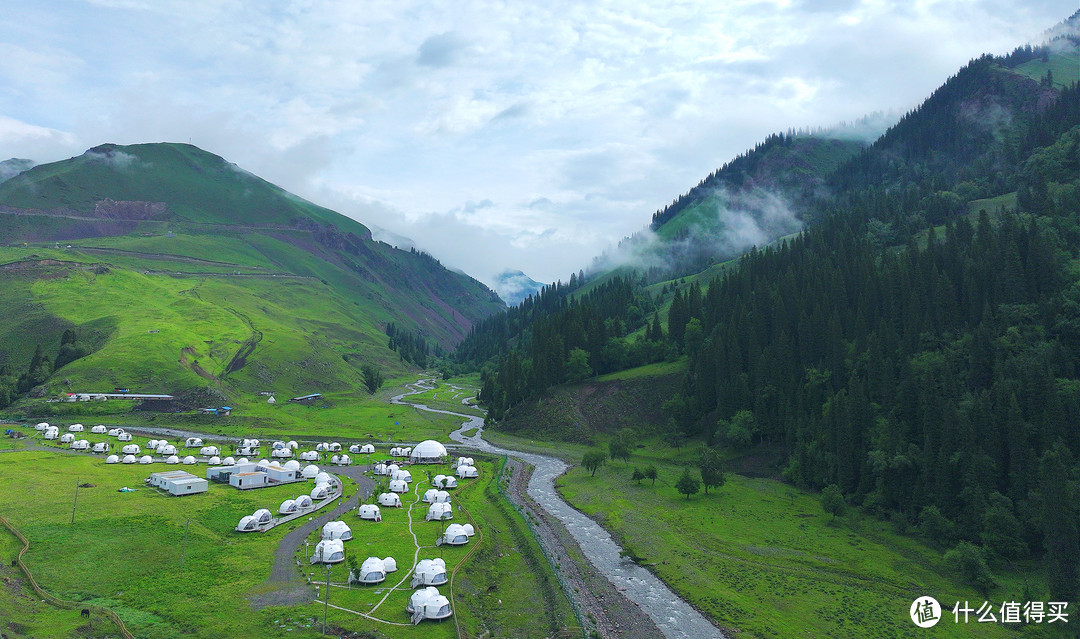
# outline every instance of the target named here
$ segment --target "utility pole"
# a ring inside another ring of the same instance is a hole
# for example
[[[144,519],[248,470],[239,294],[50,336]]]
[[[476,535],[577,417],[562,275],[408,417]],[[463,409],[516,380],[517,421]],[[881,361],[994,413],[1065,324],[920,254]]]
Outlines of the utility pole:
[[[325,635],[327,628],[327,614],[328,602],[330,587],[329,583],[330,567],[330,563],[325,564],[326,570],[326,580],[324,598],[324,609],[323,630],[322,634]]]
[[[78,492],[80,481],[81,480],[77,479],[75,487],[75,492],[72,513],[71,520],[71,524],[74,524],[77,504],[77,500]]]

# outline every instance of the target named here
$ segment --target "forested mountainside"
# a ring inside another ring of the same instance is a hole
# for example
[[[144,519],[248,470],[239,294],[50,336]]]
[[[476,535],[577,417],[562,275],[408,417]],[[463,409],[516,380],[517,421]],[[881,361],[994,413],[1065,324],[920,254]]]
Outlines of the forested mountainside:
[[[365,364],[403,373],[410,364],[422,364],[430,347],[439,353],[460,341],[475,321],[506,307],[493,292],[476,280],[446,268],[425,252],[399,250],[372,239],[369,230],[358,222],[293,195],[191,144],[162,144],[102,145],[74,158],[49,164],[8,163],[20,172],[0,185],[0,286],[10,310],[0,321],[0,406],[24,396],[121,387],[168,393],[207,387],[235,402],[239,395],[276,386],[299,395],[310,392],[350,392],[361,387]]]
[[[835,483],[850,502],[917,527],[943,544],[972,541],[1000,558],[1044,557],[1052,596],[1074,601],[1080,589],[1080,281],[1080,95],[1076,38],[1071,37],[1004,56],[975,59],[874,143],[838,165],[821,178],[827,189],[800,203],[808,227],[802,234],[756,250],[723,268],[651,285],[658,272],[625,270],[592,283],[575,275],[520,306],[480,323],[459,350],[459,356],[484,367],[482,397],[496,419],[505,418],[522,402],[539,400],[550,385],[663,359],[685,361],[683,385],[675,395],[656,397],[669,420],[641,427],[736,450],[766,444],[783,450],[783,477],[800,486],[818,488]],[[692,208],[679,202],[653,220],[658,234]],[[784,135],[764,145],[770,148],[795,142]]]

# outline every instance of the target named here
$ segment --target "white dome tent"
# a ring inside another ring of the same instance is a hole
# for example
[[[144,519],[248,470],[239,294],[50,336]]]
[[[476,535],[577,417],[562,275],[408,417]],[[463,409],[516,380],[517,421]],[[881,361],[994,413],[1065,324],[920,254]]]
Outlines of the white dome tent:
[[[318,543],[310,560],[311,564],[320,563],[329,564],[338,563],[344,560],[345,556],[343,542],[337,538],[332,540],[323,540]]]
[[[322,539],[338,539],[345,541],[352,539],[352,533],[350,527],[343,521],[331,521],[324,525],[322,529]]]
[[[108,429],[103,425],[99,424],[91,428],[91,434],[106,434]]]
[[[84,432],[84,425],[80,423],[76,423],[69,426],[67,430],[70,432]]]
[[[76,440],[71,443],[70,448],[74,450],[90,450],[90,442],[87,440]]]
[[[137,460],[136,456],[132,454],[128,454],[123,457],[122,462],[124,464],[136,464]]]
[[[216,456],[220,454],[220,450],[217,446],[211,445],[200,447],[200,455],[209,457],[210,456]]]
[[[252,516],[260,525],[268,523],[272,520],[272,513],[267,509],[259,509],[254,512]]]
[[[160,455],[164,456],[175,455],[178,453],[177,448],[173,445],[167,444],[165,445],[159,445],[156,452]]]
[[[207,461],[208,464],[213,466],[217,465],[221,465],[221,461],[220,457],[216,456],[212,456],[214,457],[210,457]]]
[[[455,465],[456,466],[474,465],[474,459],[470,457],[459,457]]]
[[[203,446],[203,440],[198,437],[188,437],[185,441],[185,448],[197,448]]]
[[[278,450],[286,448],[286,443],[283,441],[276,441],[270,446],[274,450]]]
[[[140,454],[141,450],[140,446],[136,444],[128,444],[122,447],[121,452],[126,455],[130,454],[132,455],[136,455]]]
[[[361,454],[372,454],[375,452],[375,448],[373,444],[368,443],[361,446],[359,452]]]
[[[138,459],[138,463],[141,464],[149,464],[153,463],[153,458],[149,455],[144,455]]]
[[[106,442],[99,442],[94,444],[93,443],[92,452],[95,453],[105,453],[109,452],[110,448],[110,444]]]
[[[389,452],[391,457],[402,457],[404,456],[403,452],[403,448],[399,447],[392,447]]]
[[[349,579],[350,583],[369,584],[377,584],[384,581],[388,572],[385,560],[375,557],[368,557],[362,564],[359,570],[359,574],[351,573]]]
[[[228,456],[221,460],[221,465],[226,466],[233,466],[236,464],[236,460],[232,456]]]
[[[449,493],[443,490],[433,488],[427,490],[421,500],[429,504],[440,503],[448,503],[451,501]]]
[[[49,423],[45,422],[40,422],[42,423],[37,423],[35,426],[35,430],[41,432],[39,431],[44,431],[50,427]]]
[[[292,514],[298,512],[298,507],[294,499],[287,499],[283,501],[278,510],[279,514]]]
[[[434,440],[425,440],[416,445],[410,452],[409,457],[410,461],[417,463],[437,463],[442,461],[448,454],[447,450],[444,445]]]
[[[291,458],[293,455],[292,449],[286,447],[282,448],[276,448],[271,452],[271,456],[275,458]]]
[[[438,589],[432,586],[428,586],[413,593],[405,610],[412,616],[414,625],[425,619],[435,620],[449,618],[452,613],[448,599],[439,593]]]
[[[235,530],[239,532],[251,532],[259,530],[259,521],[253,516],[248,515],[241,518]]]
[[[341,444],[337,442],[330,442],[327,446],[327,452],[341,452],[342,448]]]
[[[330,488],[328,484],[318,484],[311,490],[310,497],[313,499],[323,500],[330,496]]]
[[[65,444],[69,444],[75,441],[75,435],[72,433],[66,433],[60,436],[60,443]]]
[[[174,465],[180,463],[180,458],[176,455],[170,455],[165,461],[166,464]]]
[[[284,469],[289,470],[297,471],[301,470],[301,464],[297,460],[293,459],[286,462],[283,466]]]
[[[378,498],[378,501],[381,506],[390,507],[402,507],[402,503],[399,495],[396,493],[389,492],[391,493],[381,493]]]
[[[319,453],[315,451],[304,451],[299,454],[299,459],[303,461],[319,461],[320,457]]]
[[[378,522],[382,521],[381,513],[379,507],[373,504],[366,504],[359,506],[358,511],[359,518],[363,520],[368,520]]]
[[[463,465],[457,467],[457,476],[462,479],[467,478],[474,478],[478,477],[478,471],[476,467],[469,465]]]
[[[155,450],[164,440],[150,439],[147,443],[147,448]]]
[[[375,465],[373,469],[373,473],[378,476],[382,476],[389,475],[387,464],[380,463]]]
[[[425,517],[425,521],[432,521],[449,520],[453,518],[453,510],[451,504],[447,503],[434,503],[430,505]]]
[[[126,432],[121,428],[112,428],[107,431],[107,435],[113,437],[118,437],[121,433]]]
[[[414,480],[413,479],[410,471],[402,469],[400,470],[395,470],[391,475],[391,480],[400,480],[404,481],[408,483]]]
[[[117,440],[121,442],[128,442],[132,441],[133,437],[131,433],[125,432],[120,432],[117,436]]]
[[[466,544],[473,533],[472,526],[468,524],[464,525],[458,524],[450,524],[437,541],[437,545],[462,545]]]
[[[389,489],[391,492],[400,493],[402,494],[408,492],[408,484],[403,480],[392,480],[389,484]]]
[[[359,452],[360,447],[358,444],[354,444],[349,447],[349,453],[356,454],[360,453]]]
[[[318,466],[314,465],[307,465],[302,470],[302,476],[306,479],[311,479],[316,478],[320,471]]]
[[[332,465],[339,465],[344,466],[351,465],[352,461],[348,455],[344,454],[338,455],[333,455],[330,460]]]
[[[196,465],[196,458],[191,455],[187,455],[182,460],[182,464],[187,465]]]
[[[437,586],[447,583],[448,577],[445,562],[441,557],[434,559],[423,559],[419,561],[414,571],[414,575],[411,581],[411,587],[415,588],[419,586]]]
[[[120,462],[119,456],[115,454],[107,456],[105,463],[108,464],[115,464]]]
[[[312,499],[309,495],[305,494],[297,497],[294,500],[298,509],[303,510],[311,509],[313,507],[313,503]]]
[[[43,439],[48,440],[52,440],[56,439],[59,435],[59,428],[54,426],[46,428],[43,434]]]

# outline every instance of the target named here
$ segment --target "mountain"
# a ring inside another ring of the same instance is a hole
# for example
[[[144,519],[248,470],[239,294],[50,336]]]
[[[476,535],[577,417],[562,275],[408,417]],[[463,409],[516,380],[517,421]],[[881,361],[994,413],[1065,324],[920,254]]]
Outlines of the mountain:
[[[228,398],[274,386],[282,393],[348,391],[360,386],[360,368],[367,363],[403,373],[407,365],[388,345],[387,326],[442,351],[452,348],[477,320],[505,307],[494,292],[472,278],[447,269],[425,252],[398,250],[375,240],[362,224],[297,197],[191,144],[101,145],[68,160],[33,167],[0,184],[0,284],[12,310],[0,319],[0,355],[9,375],[24,375],[19,390],[44,384],[38,392],[124,387],[166,392],[212,385]]]
[[[7,160],[0,162],[0,183],[4,182],[36,165],[34,161],[27,159],[12,158]]]
[[[506,270],[496,276],[495,289],[501,299],[509,306],[515,306],[519,304],[527,297],[538,292],[545,285],[532,279],[520,270]]]
[[[677,445],[688,439],[739,456],[772,460],[758,471],[813,490],[831,486],[851,503],[945,547],[971,548],[996,563],[1041,559],[1049,596],[1073,601],[1080,592],[1080,439],[1075,428],[1080,403],[1080,113],[1080,11],[1052,41],[1003,56],[983,56],[971,62],[869,145],[835,146],[826,163],[805,160],[830,143],[797,135],[777,135],[722,168],[654,217],[652,228],[631,241],[631,257],[621,267],[545,288],[533,301],[481,321],[456,353],[483,369],[480,399],[488,407],[494,429],[591,442],[595,433],[635,429]],[[780,204],[804,229],[782,238],[786,226],[764,234],[744,256],[721,263],[742,249],[723,240],[742,227],[762,224]],[[992,586],[989,569],[966,578],[979,587]]]

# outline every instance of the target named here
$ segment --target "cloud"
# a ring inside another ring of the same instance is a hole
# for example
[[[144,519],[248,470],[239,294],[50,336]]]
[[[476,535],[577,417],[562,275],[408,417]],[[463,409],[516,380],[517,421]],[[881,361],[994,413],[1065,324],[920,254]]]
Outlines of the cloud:
[[[616,7],[558,0],[547,3],[494,3],[472,0],[440,5],[415,0],[387,3],[317,0],[293,3],[224,3],[213,0],[97,0],[87,3],[10,3],[0,27],[0,144],[7,154],[47,162],[75,155],[104,142],[189,141],[314,202],[410,238],[440,259],[490,281],[508,267],[549,282],[587,264],[597,252],[647,224],[651,215],[726,161],[777,131],[855,121],[869,112],[906,112],[970,59],[985,52],[1006,53],[1075,11],[1075,0],[928,2],[711,2],[704,0],[674,3],[624,2]]]

